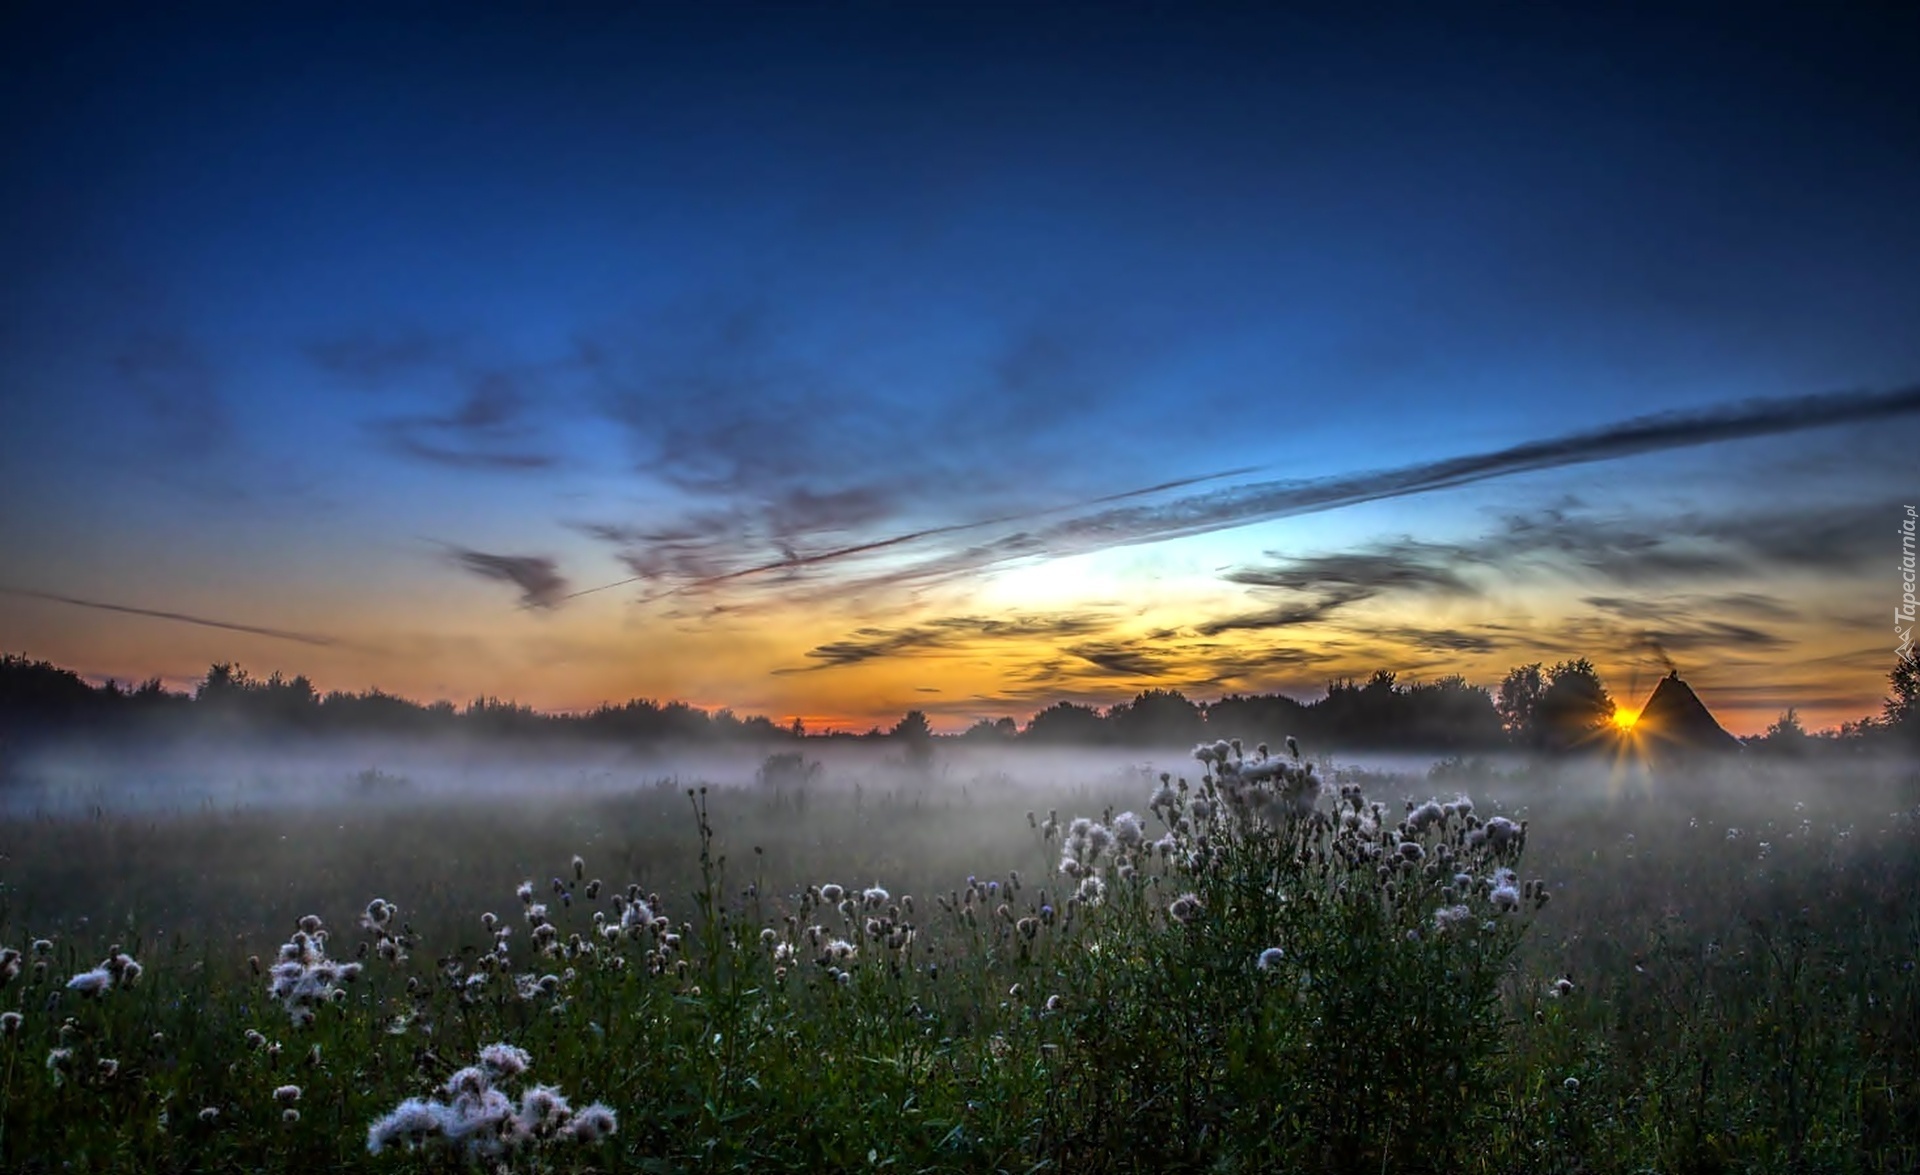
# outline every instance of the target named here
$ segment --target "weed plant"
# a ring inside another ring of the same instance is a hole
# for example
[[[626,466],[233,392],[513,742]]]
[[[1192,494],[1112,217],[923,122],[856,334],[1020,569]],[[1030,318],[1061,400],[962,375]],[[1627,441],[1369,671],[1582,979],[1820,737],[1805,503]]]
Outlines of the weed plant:
[[[1067,814],[1021,812],[1018,792],[837,792],[809,775],[804,822],[792,794],[660,787],[625,799],[488,814],[439,801],[352,811],[9,822],[0,915],[0,1167],[10,1171],[819,1171],[1909,1171],[1920,1167],[1920,1070],[1916,824],[1906,791],[1852,798],[1844,824],[1791,793],[1656,805],[1559,789],[1557,780],[1453,769],[1443,781],[1349,780],[1288,754],[1221,743],[1198,747],[1192,779],[1149,775],[1134,792],[1077,791]],[[1529,821],[1499,800],[1527,796]]]

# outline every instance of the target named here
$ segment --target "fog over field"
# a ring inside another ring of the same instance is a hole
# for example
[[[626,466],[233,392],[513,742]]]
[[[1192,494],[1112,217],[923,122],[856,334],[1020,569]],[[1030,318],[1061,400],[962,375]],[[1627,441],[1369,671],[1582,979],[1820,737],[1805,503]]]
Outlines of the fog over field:
[[[1648,1175],[1914,1175],[1920,1163],[1920,13],[1917,3],[754,3],[8,4],[0,25],[0,1175],[761,1175]]]

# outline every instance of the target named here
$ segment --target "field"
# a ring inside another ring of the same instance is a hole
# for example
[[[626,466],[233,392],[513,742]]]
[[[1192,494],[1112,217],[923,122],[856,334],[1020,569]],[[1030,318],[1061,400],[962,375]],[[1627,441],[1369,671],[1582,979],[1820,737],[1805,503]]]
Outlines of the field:
[[[133,761],[89,763],[93,784],[15,800],[0,825],[0,968],[0,1167],[10,1171],[693,1170],[1909,1171],[1920,1168],[1920,798],[1909,768],[1874,763],[1754,764],[1658,775],[1601,765],[1441,764],[1429,772],[1371,772],[1244,749],[1205,764],[1186,754],[941,755],[925,770],[871,756],[804,765],[711,764],[667,774],[629,763],[376,768],[370,755],[275,768],[270,757],[206,770],[240,783],[201,793],[116,787]]]

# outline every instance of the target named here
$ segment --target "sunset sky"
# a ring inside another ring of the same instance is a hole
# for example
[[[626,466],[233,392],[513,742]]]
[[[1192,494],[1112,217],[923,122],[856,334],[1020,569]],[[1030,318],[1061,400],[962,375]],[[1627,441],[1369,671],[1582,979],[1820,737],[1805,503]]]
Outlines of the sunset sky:
[[[1621,702],[1638,702],[1671,662],[1734,732],[1756,732],[1791,704],[1816,728],[1877,710],[1893,660],[1899,518],[1920,495],[1920,17],[1873,6],[1503,7],[1285,17],[1170,7],[569,5],[563,17],[466,4],[348,18],[343,6],[193,6],[194,16],[32,3],[0,21],[0,645],[89,674],[190,684],[215,660],[428,699],[493,695],[560,710],[642,695],[860,729],[921,707],[943,730],[1068,699],[1108,704],[1157,685],[1200,697],[1276,688],[1304,698],[1376,668],[1495,684],[1510,665],[1590,655]]]

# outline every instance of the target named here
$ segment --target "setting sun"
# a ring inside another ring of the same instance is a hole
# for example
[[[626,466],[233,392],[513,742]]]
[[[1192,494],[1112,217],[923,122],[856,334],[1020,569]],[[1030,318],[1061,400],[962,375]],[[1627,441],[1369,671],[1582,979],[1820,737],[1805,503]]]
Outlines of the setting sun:
[[[1612,721],[1616,728],[1622,731],[1629,731],[1633,729],[1639,717],[1638,711],[1625,708],[1617,708],[1614,713]]]

